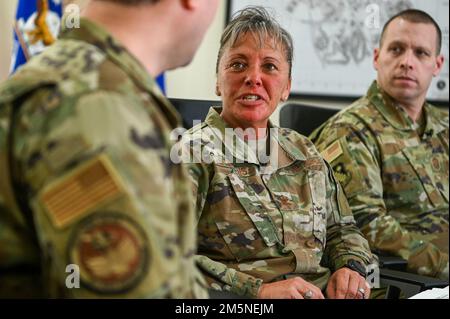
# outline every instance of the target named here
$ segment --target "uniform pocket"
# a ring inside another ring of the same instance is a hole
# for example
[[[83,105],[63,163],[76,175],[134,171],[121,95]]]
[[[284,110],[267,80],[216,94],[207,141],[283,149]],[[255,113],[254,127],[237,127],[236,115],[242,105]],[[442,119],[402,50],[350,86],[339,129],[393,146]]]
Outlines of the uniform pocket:
[[[237,170],[236,173],[230,173],[228,177],[234,191],[237,199],[248,217],[253,223],[259,234],[267,246],[269,247],[273,246],[280,241],[277,233],[277,229],[275,224],[272,220],[268,213],[267,208],[263,203],[262,197],[268,196],[264,186],[263,186],[254,172],[249,171]],[[266,198],[266,202],[270,200],[270,198]]]
[[[407,182],[401,183],[398,187],[403,187],[399,193],[409,200],[412,203],[417,201],[424,202],[427,198],[433,205],[437,207],[443,204],[443,196],[446,202],[448,202],[448,194],[446,194],[444,187],[439,188],[435,183],[432,176],[434,174],[430,171],[432,164],[428,166],[428,171],[426,163],[430,161],[430,159],[426,152],[415,146],[403,148],[402,153],[412,167],[415,174],[411,174]],[[402,172],[404,176],[407,172]]]
[[[266,212],[263,204],[259,201],[257,196],[250,186],[236,174],[230,172],[228,179],[234,192],[229,199],[230,201],[229,209],[217,215],[215,222],[217,227],[225,242],[237,261],[248,259],[268,247],[274,246],[278,241],[275,226]]]
[[[216,191],[209,194],[209,203],[213,212],[213,220],[221,237],[225,242],[229,251],[234,256],[236,260],[241,261],[250,258],[259,252],[274,245],[279,241],[271,218],[267,215],[267,209],[261,197],[267,194],[264,187],[260,182],[256,166],[248,166],[234,167],[217,165],[215,176],[212,181],[212,185],[221,185]]]
[[[320,158],[310,158],[305,161],[299,161],[281,170],[278,178],[279,192],[273,192],[277,206],[283,213],[284,243],[290,247],[295,247],[307,240],[310,247],[314,241],[313,237],[319,241],[321,245],[325,245],[326,233],[326,176],[322,171],[325,164]]]

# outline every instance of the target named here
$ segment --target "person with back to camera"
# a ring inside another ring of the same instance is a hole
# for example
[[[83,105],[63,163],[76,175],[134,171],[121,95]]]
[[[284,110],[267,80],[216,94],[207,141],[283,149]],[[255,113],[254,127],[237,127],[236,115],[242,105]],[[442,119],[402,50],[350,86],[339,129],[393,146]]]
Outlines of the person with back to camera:
[[[173,107],[157,87],[153,79],[161,72],[188,64],[192,59],[218,6],[218,0],[91,0],[84,9],[79,28],[63,30],[59,40],[41,54],[35,57],[0,87],[0,297],[103,298],[204,298],[208,296],[204,281],[194,262],[196,247],[195,216],[192,208],[187,174],[183,167],[170,162],[170,131],[181,123]]]

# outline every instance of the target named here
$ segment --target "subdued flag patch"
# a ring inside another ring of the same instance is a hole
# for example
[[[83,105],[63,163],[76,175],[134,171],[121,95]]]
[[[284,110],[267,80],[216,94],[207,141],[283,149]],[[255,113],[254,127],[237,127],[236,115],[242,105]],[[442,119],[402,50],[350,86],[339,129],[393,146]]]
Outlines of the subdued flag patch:
[[[44,207],[47,211],[55,227],[62,228],[70,224],[80,217],[85,215],[100,205],[117,198],[123,192],[122,188],[109,160],[106,156],[101,155],[76,170],[68,176],[56,182],[43,192],[40,199]]]
[[[343,152],[339,141],[336,141],[329,146],[321,153],[325,160],[330,163],[332,162],[342,154]]]

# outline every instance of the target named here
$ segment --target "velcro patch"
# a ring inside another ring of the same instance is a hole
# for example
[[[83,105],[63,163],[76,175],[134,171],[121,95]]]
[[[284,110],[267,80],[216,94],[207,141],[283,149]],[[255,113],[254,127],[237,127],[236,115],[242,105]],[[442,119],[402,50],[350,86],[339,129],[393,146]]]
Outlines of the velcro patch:
[[[343,153],[339,140],[337,140],[329,146],[321,153],[325,160],[330,163],[332,162],[337,158]]]
[[[140,283],[148,272],[149,258],[149,250],[147,237],[141,226],[134,220],[119,213],[107,212],[90,215],[78,225],[69,241],[69,250],[70,262],[80,266],[81,281],[84,287],[97,292],[114,294],[119,293],[124,293],[133,288]]]
[[[118,179],[118,176],[114,176],[114,171],[110,162],[106,156],[101,155],[76,170],[68,176],[52,184],[43,193],[40,199],[44,207],[47,211],[55,227],[62,228],[72,223],[80,217],[85,215],[98,205],[103,204],[118,197],[123,191]]]

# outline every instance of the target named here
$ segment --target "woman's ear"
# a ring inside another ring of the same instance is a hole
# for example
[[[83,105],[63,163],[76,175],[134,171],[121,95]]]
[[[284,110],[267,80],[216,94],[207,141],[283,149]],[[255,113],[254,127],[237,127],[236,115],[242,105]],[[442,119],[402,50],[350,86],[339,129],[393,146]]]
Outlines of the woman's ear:
[[[286,86],[283,91],[282,95],[281,96],[281,101],[283,102],[287,101],[287,100],[289,97],[290,92],[291,88],[291,80],[290,78]]]

